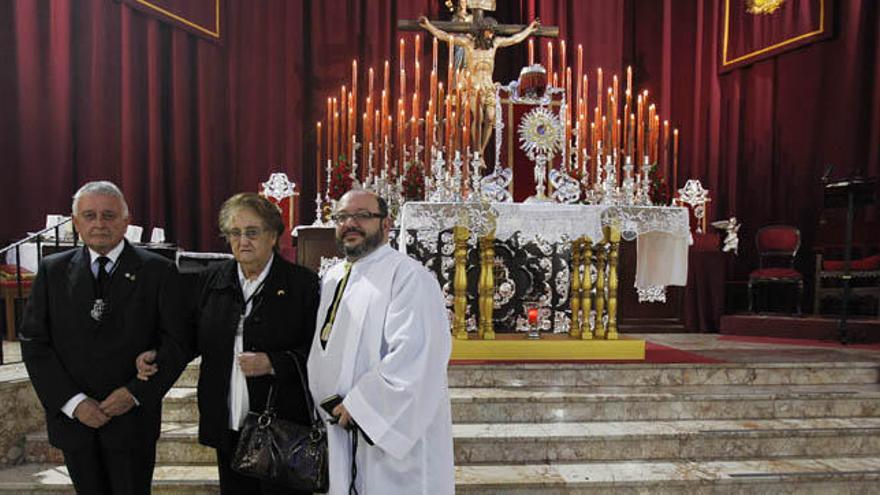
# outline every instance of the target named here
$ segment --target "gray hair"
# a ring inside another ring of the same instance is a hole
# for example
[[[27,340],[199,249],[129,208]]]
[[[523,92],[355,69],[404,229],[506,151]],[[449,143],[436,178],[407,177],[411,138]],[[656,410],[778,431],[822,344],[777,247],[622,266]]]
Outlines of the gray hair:
[[[72,214],[76,216],[79,201],[84,196],[91,194],[95,194],[111,196],[118,198],[121,202],[122,206],[122,212],[124,217],[128,217],[129,212],[127,203],[120,189],[113,183],[109,181],[93,181],[85,184],[79,188],[73,197],[72,206]]]

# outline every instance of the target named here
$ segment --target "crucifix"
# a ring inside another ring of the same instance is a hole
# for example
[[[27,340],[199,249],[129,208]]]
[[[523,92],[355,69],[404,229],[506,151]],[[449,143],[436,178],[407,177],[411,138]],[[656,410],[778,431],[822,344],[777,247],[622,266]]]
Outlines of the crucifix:
[[[455,21],[431,21],[423,16],[417,21],[398,20],[398,29],[407,31],[425,29],[434,36],[463,50],[464,66],[468,69],[470,78],[469,93],[469,106],[473,120],[479,124],[473,126],[474,139],[482,155],[495,127],[496,90],[493,78],[496,49],[514,45],[521,42],[531,35],[553,37],[558,37],[558,26],[540,26],[537,19],[527,26],[521,25],[499,24],[492,18],[484,15],[485,11],[495,11],[495,0],[460,0],[454,12]],[[447,1],[447,6],[451,6],[451,1]]]

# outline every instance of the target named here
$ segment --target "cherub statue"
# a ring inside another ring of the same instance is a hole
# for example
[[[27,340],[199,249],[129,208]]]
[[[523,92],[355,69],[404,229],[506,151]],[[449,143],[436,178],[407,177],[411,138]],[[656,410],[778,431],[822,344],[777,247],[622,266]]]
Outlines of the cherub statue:
[[[736,217],[732,217],[727,220],[717,221],[712,223],[712,226],[726,231],[726,235],[723,241],[722,252],[733,252],[735,255],[738,254],[738,245],[739,241],[738,236],[738,232],[741,226]]]

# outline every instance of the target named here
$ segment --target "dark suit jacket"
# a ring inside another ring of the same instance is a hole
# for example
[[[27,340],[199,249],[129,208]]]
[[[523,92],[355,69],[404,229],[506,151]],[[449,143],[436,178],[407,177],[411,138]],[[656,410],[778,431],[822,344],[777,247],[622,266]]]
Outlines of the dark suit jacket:
[[[269,357],[276,375],[247,379],[250,410],[262,412],[265,406],[270,385],[275,384],[277,416],[304,424],[309,423],[309,412],[305,406],[304,397],[307,392],[303,388],[293,360],[293,354],[298,355],[304,374],[307,354],[312,341],[319,298],[318,276],[306,268],[289,263],[276,254],[261,291],[254,297],[252,309],[244,324],[244,351],[249,352],[266,352]],[[232,449],[232,445],[227,445],[229,425],[228,393],[233,362],[234,339],[244,302],[238,278],[237,263],[231,260],[206,270],[199,277],[195,314],[196,328],[195,341],[189,344],[202,358],[198,388],[198,400],[200,416],[199,439],[201,443],[217,448]],[[163,367],[160,350],[159,368]]]
[[[89,253],[85,247],[56,254],[43,259],[33,285],[21,330],[22,355],[34,387],[45,409],[50,443],[63,450],[73,451],[91,442],[96,434],[104,448],[132,448],[157,439],[160,431],[161,399],[173,380],[163,375],[150,383],[136,380],[135,360],[139,353],[158,346],[169,332],[182,332],[183,321],[179,305],[177,270],[169,260],[126,243],[111,278],[109,301],[110,309],[99,324],[90,316],[95,294],[95,279],[90,269]],[[67,401],[80,392],[100,402],[119,386],[126,386],[141,404],[125,414],[114,418],[102,428],[94,430],[65,415],[61,409]]]

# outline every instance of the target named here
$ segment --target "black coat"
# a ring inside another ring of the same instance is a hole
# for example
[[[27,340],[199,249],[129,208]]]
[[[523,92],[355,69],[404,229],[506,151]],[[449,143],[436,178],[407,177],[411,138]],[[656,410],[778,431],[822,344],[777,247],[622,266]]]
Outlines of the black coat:
[[[43,259],[34,282],[21,329],[22,355],[33,385],[46,411],[49,440],[55,447],[71,451],[89,444],[96,434],[104,448],[126,448],[156,441],[160,433],[161,399],[172,381],[163,375],[150,382],[136,380],[135,360],[139,353],[158,346],[165,337],[185,330],[178,289],[180,285],[176,269],[171,261],[126,243],[111,277],[109,298],[110,309],[99,324],[90,316],[95,294],[95,278],[91,272],[89,253],[85,247],[56,254]],[[141,405],[94,430],[65,415],[61,409],[69,399],[81,392],[100,402],[119,386],[126,386]]]
[[[277,416],[307,425],[310,417],[303,398],[308,392],[302,388],[299,375],[294,367],[293,354],[298,355],[304,374],[307,354],[312,341],[319,298],[319,281],[315,273],[303,267],[289,263],[276,254],[262,289],[253,299],[251,312],[245,320],[243,335],[245,352],[266,352],[276,374],[247,379],[250,410],[260,412],[264,409],[270,385],[275,384]],[[244,303],[235,260],[230,260],[203,272],[199,278],[195,313],[196,327],[195,342],[191,343],[202,357],[198,387],[199,422],[199,442],[217,448],[230,449],[232,445],[227,445],[229,422],[228,396],[233,359],[234,342],[238,323]]]

